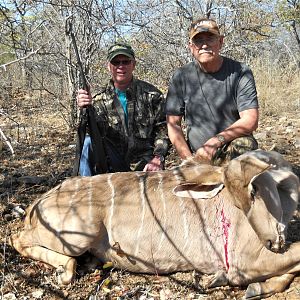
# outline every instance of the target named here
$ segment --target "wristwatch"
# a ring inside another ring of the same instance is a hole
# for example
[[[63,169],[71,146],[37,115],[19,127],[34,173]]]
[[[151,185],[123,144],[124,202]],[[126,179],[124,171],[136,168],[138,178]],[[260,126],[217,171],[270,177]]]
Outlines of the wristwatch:
[[[220,134],[216,134],[218,135],[214,136],[218,139],[221,144],[222,147],[224,145],[226,141],[224,136]]]

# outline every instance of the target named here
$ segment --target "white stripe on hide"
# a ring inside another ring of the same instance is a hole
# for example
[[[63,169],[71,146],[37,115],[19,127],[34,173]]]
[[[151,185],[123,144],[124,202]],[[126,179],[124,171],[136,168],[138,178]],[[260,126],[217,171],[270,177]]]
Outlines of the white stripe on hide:
[[[163,212],[162,213],[162,219],[161,217],[162,222],[161,227],[162,225],[162,232],[158,246],[158,247],[157,251],[159,252],[160,251],[164,240],[166,236],[165,232],[166,228],[167,219],[166,210],[166,201],[163,186],[163,177],[161,173],[158,173],[159,180],[158,187],[160,198],[162,205]]]
[[[88,185],[87,200],[88,206],[88,220],[90,220],[90,223],[93,224],[94,224],[93,219],[93,179],[91,175]]]
[[[140,224],[141,224],[138,230],[136,238],[136,244],[135,255],[136,257],[139,251],[140,238],[142,230],[143,230],[145,215],[145,201],[144,186],[145,188],[144,180],[144,176],[145,175],[141,176],[137,173],[138,178],[139,177],[140,195],[142,209],[141,212],[141,220]]]
[[[112,231],[112,221],[114,213],[115,197],[115,189],[114,187],[111,178],[112,180],[113,173],[112,173],[108,175],[107,180],[108,186],[110,187],[111,191],[111,195],[110,202],[111,204],[109,210],[109,215],[107,229],[109,240],[111,242],[113,242]]]
[[[189,241],[188,236],[189,238],[189,232],[188,219],[186,214],[185,205],[184,203],[185,199],[180,197],[180,207],[182,210],[182,217],[184,233],[184,237],[185,243],[183,247],[183,252],[185,252],[186,248],[188,245]]]
[[[80,177],[78,177],[75,184],[75,191],[71,196],[69,205],[71,213],[69,214],[73,216],[71,219],[72,226],[71,224],[70,227],[71,228],[77,228],[78,224],[78,213],[79,212],[75,211],[74,204],[74,202],[76,202],[77,195],[80,190],[81,190],[81,183],[82,181]],[[63,224],[61,224],[62,226],[61,230],[63,230],[64,227],[65,229],[65,225]]]
[[[185,208],[184,210],[185,206],[184,203],[185,199],[181,197],[178,197],[180,202],[179,205],[182,211],[181,215],[182,217],[182,222],[183,226],[184,236],[185,243],[182,250],[184,251],[187,246],[188,246],[189,240],[188,238],[189,234],[189,230],[186,213]],[[180,184],[183,180],[184,177],[182,175],[180,171],[180,169],[175,169],[173,172],[174,175],[177,181],[177,184]]]

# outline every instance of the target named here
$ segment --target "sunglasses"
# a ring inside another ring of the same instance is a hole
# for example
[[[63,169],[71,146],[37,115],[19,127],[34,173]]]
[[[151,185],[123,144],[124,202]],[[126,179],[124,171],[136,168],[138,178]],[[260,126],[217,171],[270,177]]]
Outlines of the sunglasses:
[[[206,45],[210,45],[215,44],[218,39],[218,37],[214,36],[208,36],[210,37],[203,38],[197,37],[192,39],[192,43],[197,47],[202,47],[205,43]]]
[[[112,60],[110,63],[115,66],[126,65],[130,65],[132,61],[133,60]]]

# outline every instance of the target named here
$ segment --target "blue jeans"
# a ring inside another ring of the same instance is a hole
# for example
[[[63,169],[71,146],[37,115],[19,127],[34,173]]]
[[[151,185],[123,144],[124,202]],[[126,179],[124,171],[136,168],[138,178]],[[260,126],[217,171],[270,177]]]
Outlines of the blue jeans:
[[[95,166],[93,163],[93,151],[92,146],[91,137],[87,135],[85,138],[80,158],[79,173],[80,176],[92,176],[96,174],[98,174]],[[109,171],[107,172],[119,172],[130,171],[130,167],[126,165],[125,161],[124,160],[116,148],[106,143],[106,148],[107,154],[109,157]]]
[[[91,140],[90,136],[86,136],[84,142],[82,150],[80,159],[79,174],[81,176],[92,176],[92,172],[91,167],[89,162],[89,158],[91,146]]]

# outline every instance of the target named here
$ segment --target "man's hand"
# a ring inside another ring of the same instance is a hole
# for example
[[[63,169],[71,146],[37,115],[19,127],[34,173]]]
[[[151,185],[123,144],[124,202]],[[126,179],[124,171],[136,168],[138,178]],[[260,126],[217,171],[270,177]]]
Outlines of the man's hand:
[[[144,171],[158,171],[163,169],[163,164],[159,156],[154,156],[154,157],[150,162],[146,164],[143,170]]]
[[[92,99],[91,95],[88,91],[81,89],[79,91],[78,89],[77,100],[77,104],[79,108],[83,108],[88,106],[92,104]]]
[[[215,154],[218,148],[222,146],[221,142],[216,137],[212,137],[200,148],[196,151],[195,157],[198,158],[200,158],[205,161],[211,161]]]
[[[181,159],[186,159],[192,156],[192,154],[187,143],[185,139],[185,135],[184,134],[181,126],[182,116],[177,116],[167,115],[167,123],[168,135],[171,142],[174,146],[177,152]]]

